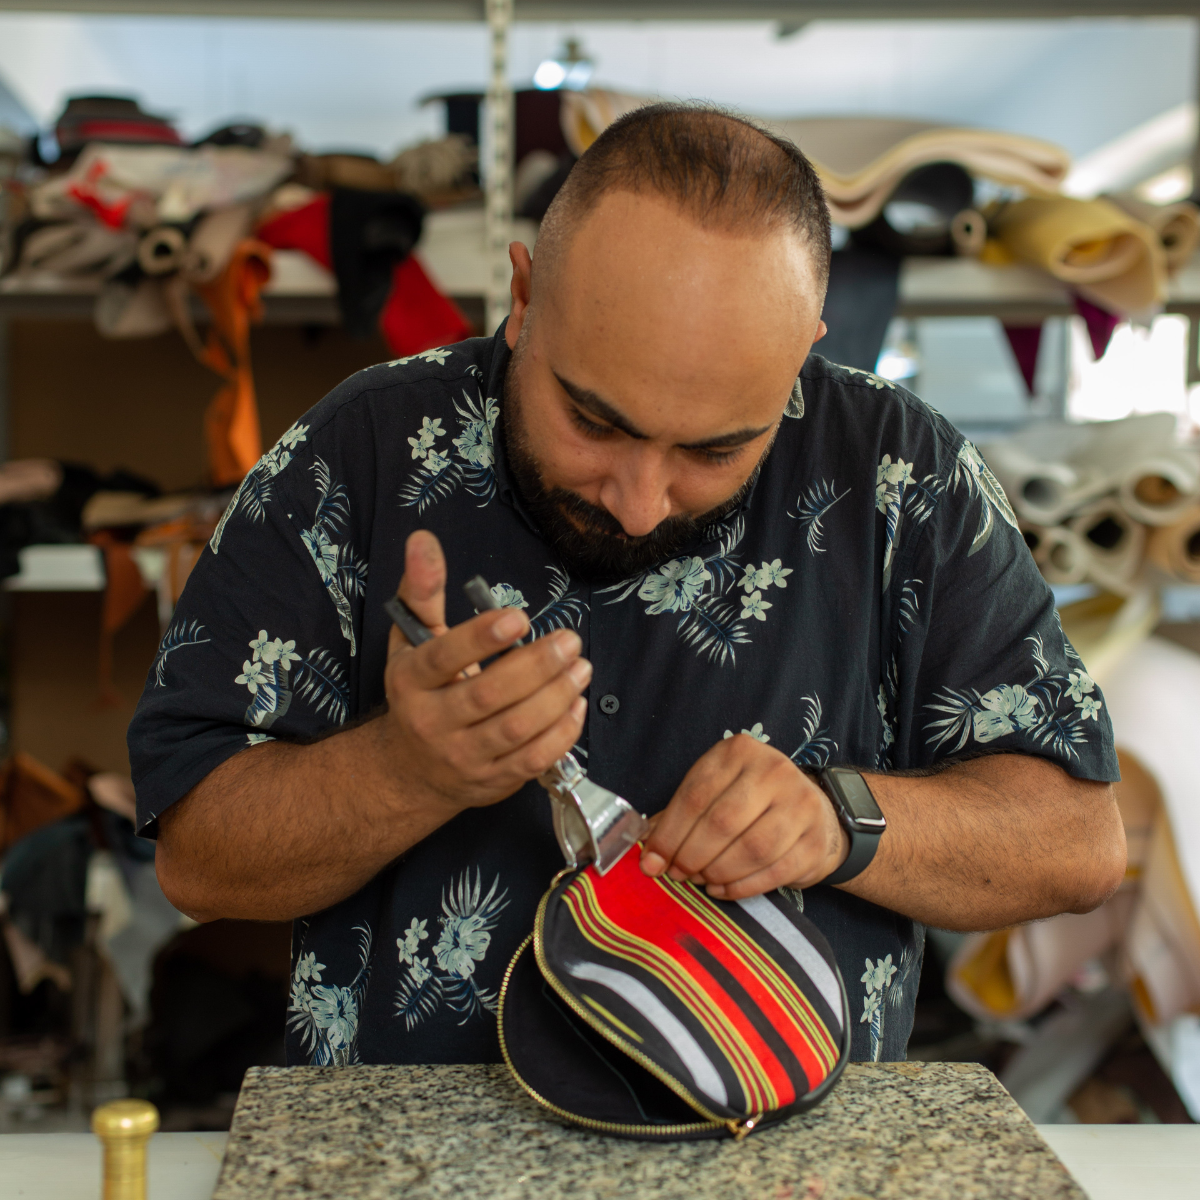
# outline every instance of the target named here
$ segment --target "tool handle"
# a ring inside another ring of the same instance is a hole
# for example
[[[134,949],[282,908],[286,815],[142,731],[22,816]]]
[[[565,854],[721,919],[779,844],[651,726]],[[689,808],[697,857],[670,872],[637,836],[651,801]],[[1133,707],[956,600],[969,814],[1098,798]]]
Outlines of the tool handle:
[[[383,607],[390,618],[414,648],[435,637],[432,632],[416,615],[400,597],[396,596],[386,601]]]

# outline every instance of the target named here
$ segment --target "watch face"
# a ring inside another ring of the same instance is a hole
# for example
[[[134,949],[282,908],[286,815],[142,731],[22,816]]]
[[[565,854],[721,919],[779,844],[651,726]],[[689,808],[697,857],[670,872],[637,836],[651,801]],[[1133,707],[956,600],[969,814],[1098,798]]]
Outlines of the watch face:
[[[829,768],[829,774],[836,789],[850,818],[866,830],[878,831],[886,827],[886,822],[868,786],[858,772],[839,768]]]

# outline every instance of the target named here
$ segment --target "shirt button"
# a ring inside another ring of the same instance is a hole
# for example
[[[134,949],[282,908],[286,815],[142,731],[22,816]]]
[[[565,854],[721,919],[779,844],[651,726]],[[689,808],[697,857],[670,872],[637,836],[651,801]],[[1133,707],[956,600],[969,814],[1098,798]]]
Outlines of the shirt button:
[[[620,705],[619,699],[613,694],[606,694],[599,699],[599,707],[602,713],[610,716],[616,714],[619,709]]]

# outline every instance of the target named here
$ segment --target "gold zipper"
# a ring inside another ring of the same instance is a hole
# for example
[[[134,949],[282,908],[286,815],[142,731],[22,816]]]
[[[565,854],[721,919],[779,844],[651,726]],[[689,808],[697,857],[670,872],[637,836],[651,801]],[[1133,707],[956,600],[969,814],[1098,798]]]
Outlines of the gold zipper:
[[[707,1124],[672,1127],[627,1127],[633,1129],[656,1130],[668,1135],[677,1129],[687,1131],[724,1126],[740,1141],[760,1122],[762,1114],[757,1114],[741,1121],[721,1117],[709,1111],[681,1084],[644,1054],[596,1020],[563,986],[547,966],[540,938],[547,904],[559,881],[570,872],[569,868],[558,873],[539,903],[533,935],[535,957],[540,973],[577,1017],[626,1054],[663,1083],[693,1109],[706,1118]],[[531,1091],[510,1064],[510,1068],[529,1093],[545,1105],[545,1100]],[[502,997],[512,968],[511,962],[502,987]],[[502,1051],[507,1058],[501,1033]],[[528,937],[520,949],[529,943]]]
[[[518,1072],[514,1065],[505,1040],[502,1018],[498,1023],[501,1052],[508,1069],[518,1083],[538,1104],[558,1116],[586,1128],[605,1133],[635,1136],[654,1134],[661,1136],[676,1136],[704,1131],[714,1126],[709,1122],[669,1125],[630,1125],[601,1121],[571,1113],[549,1101],[530,1086]],[[500,991],[499,1010],[502,1015],[511,976],[518,958],[534,937],[531,933],[521,945],[511,961],[505,973]]]

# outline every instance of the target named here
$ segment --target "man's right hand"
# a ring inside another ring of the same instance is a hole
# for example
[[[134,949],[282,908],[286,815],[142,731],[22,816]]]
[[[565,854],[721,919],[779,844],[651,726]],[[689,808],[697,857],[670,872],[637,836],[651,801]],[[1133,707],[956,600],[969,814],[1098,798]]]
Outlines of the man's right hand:
[[[587,711],[582,693],[591,679],[592,665],[580,656],[581,642],[575,631],[561,630],[511,651],[481,671],[478,664],[507,649],[529,631],[529,620],[519,608],[487,611],[451,629],[445,623],[446,562],[436,536],[420,530],[409,537],[399,595],[437,636],[414,650],[396,627],[391,630],[385,680],[389,711],[381,723],[388,751],[400,775],[435,801],[457,809],[497,803],[549,768],[578,741]]]

